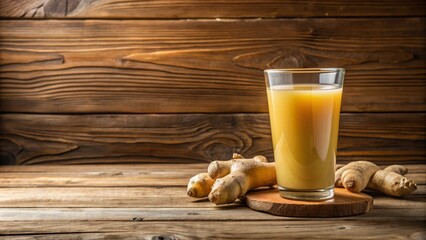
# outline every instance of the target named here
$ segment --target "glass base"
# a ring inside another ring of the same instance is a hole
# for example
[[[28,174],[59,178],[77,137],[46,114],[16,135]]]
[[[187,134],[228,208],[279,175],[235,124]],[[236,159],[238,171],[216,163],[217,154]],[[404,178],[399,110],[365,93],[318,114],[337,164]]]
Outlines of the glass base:
[[[300,190],[290,189],[278,186],[279,193],[281,197],[289,199],[297,200],[314,201],[320,201],[330,199],[334,197],[334,188],[333,186],[328,188],[315,190]]]

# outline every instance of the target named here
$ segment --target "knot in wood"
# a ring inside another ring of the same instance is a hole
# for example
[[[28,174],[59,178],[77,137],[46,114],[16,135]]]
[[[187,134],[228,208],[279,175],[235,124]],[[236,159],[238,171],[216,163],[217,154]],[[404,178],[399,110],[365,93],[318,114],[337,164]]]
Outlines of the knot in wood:
[[[159,236],[152,236],[152,238],[150,239],[155,240],[173,240],[177,239],[173,236],[161,235],[157,235]]]

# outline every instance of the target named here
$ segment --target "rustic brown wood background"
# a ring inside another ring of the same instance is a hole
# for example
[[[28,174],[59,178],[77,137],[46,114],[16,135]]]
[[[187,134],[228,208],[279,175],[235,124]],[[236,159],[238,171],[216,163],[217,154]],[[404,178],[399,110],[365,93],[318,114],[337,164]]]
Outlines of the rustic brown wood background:
[[[424,162],[426,154],[426,4],[424,0],[341,1],[251,0],[243,1],[159,0],[153,1],[125,0],[0,0],[0,164],[48,164],[162,162],[198,162],[228,158],[233,151],[249,155],[264,154],[272,158],[272,151],[265,90],[262,70],[266,68],[303,67],[343,67],[347,69],[343,100],[338,161],[369,160],[380,163],[395,162],[411,163]]]

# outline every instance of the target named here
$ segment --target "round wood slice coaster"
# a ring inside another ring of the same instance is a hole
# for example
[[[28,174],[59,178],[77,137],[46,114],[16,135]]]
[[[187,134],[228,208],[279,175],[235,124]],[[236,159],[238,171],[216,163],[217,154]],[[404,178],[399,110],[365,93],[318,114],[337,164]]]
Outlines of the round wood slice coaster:
[[[248,193],[245,198],[245,201],[248,207],[254,210],[265,212],[275,215],[293,217],[338,217],[356,215],[368,212],[373,207],[373,198],[367,194],[350,192],[343,188],[335,188],[335,195],[333,199],[322,201],[302,201],[286,199],[279,196],[278,189],[266,190],[259,190]]]

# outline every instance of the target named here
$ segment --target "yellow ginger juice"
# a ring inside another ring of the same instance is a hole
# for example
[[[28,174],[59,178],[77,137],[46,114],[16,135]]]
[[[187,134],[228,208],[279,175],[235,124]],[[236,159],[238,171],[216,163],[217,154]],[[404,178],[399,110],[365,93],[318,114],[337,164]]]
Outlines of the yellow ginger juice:
[[[340,111],[342,90],[335,85],[305,84],[297,84],[293,85],[277,85],[267,89],[267,93],[271,126],[278,185],[284,188],[302,190],[312,190],[328,188],[334,186],[334,174]]]

